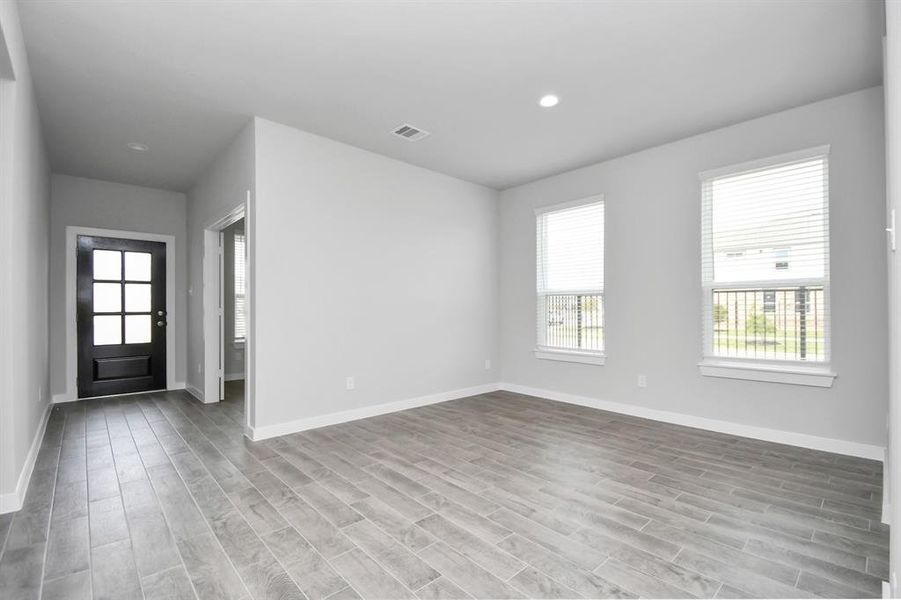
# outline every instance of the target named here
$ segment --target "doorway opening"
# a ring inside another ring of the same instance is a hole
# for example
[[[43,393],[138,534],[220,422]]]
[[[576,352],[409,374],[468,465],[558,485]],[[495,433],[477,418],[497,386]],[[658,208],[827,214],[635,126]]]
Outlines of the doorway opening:
[[[180,324],[175,313],[176,295],[176,241],[174,236],[141,232],[74,226],[66,226],[65,299],[66,326],[65,347],[66,386],[64,391],[53,396],[53,403],[74,401],[84,397],[133,392],[119,388],[113,389],[112,382],[117,379],[128,379],[149,369],[154,380],[152,389],[177,389],[183,385],[176,381],[176,357],[175,342]],[[117,246],[104,249],[121,253],[120,262],[104,265],[112,270],[94,273],[93,253],[86,259],[87,265],[79,265],[79,240],[90,239],[112,239]],[[79,333],[79,314],[83,306],[90,315],[90,327],[94,324],[93,316],[120,316],[121,322],[114,319],[99,319],[97,324],[108,327],[103,331],[114,337],[96,339],[101,344],[94,344],[93,330],[85,338],[92,345],[90,360],[79,365],[83,342]],[[151,357],[149,366],[136,360],[108,361],[103,365],[95,364],[94,359],[115,358],[115,331],[120,333],[125,358],[141,354],[128,347],[137,342],[139,333],[146,339],[146,317],[151,316],[151,342],[144,355]],[[151,311],[140,310],[140,302],[146,302],[146,290],[140,286],[149,282],[137,280],[147,275],[134,269],[147,257],[128,255],[129,267],[125,265],[126,252],[147,252],[159,256],[159,247],[155,243],[162,244],[162,267],[151,258],[151,283],[163,281],[166,285],[151,291]],[[79,271],[89,271],[88,292],[80,293],[78,282]],[[101,387],[107,389],[85,389],[80,383],[91,378],[105,382]],[[108,293],[94,311],[94,282],[114,286],[98,285],[98,293]],[[121,291],[118,311],[110,291]],[[126,319],[130,313],[135,318],[129,319],[131,336],[125,329]],[[129,283],[132,294],[127,298],[123,296]],[[122,268],[117,279],[115,269],[116,263]],[[163,316],[164,326],[155,325]],[[85,293],[90,301],[82,302]],[[81,372],[81,365],[90,369]]]
[[[250,310],[250,266],[248,258],[248,230],[245,214],[246,204],[242,204],[227,215],[206,227],[204,233],[203,276],[203,403],[223,402],[231,415],[240,416],[246,431],[250,431],[251,419],[250,411],[249,376],[251,333]]]
[[[247,339],[246,318],[246,235],[245,220],[242,218],[220,231],[223,261],[221,285],[223,300],[222,338],[220,346],[224,374],[223,383],[222,401],[243,408],[246,370],[246,343]]]

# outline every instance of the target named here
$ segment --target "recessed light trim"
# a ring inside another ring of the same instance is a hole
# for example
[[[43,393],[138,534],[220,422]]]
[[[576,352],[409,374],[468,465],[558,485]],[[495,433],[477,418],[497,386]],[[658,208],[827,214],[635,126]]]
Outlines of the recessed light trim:
[[[548,94],[541,97],[538,102],[539,105],[544,108],[551,108],[555,106],[559,103],[559,97],[553,94]]]
[[[146,144],[137,142],[131,142],[127,144],[127,149],[137,152],[145,152],[149,150],[149,148]]]

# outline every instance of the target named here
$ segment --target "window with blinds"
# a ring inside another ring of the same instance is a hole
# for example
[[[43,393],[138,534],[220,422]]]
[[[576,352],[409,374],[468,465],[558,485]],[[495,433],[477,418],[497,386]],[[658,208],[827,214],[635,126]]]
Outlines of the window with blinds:
[[[741,360],[825,363],[829,361],[829,287],[828,146],[702,174],[702,279],[703,283],[705,356]]]
[[[246,250],[245,235],[241,232],[234,233],[234,291],[235,299],[234,322],[234,338],[236,342],[244,342],[246,335],[246,303],[245,299],[246,285],[245,272]]]
[[[563,352],[602,355],[604,350],[604,317],[603,304],[604,282],[604,199],[599,196],[572,203],[537,210],[537,351]]]

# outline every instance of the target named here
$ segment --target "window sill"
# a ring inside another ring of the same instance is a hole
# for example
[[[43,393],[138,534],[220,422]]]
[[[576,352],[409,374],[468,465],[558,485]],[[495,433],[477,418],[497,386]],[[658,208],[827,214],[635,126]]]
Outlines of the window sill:
[[[836,375],[827,365],[812,367],[793,365],[780,365],[769,363],[757,364],[745,361],[741,361],[714,359],[704,359],[699,364],[700,373],[705,376],[756,381],[831,388]]]
[[[606,356],[600,353],[562,350],[534,349],[535,358],[546,360],[551,360],[603,366],[605,364]]]

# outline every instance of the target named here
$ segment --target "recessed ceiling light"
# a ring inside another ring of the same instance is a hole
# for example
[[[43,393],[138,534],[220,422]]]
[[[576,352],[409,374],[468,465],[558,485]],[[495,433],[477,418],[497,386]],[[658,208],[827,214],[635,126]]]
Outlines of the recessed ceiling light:
[[[553,94],[548,94],[541,97],[538,103],[542,107],[546,108],[550,108],[556,106],[559,102],[559,97]]]
[[[149,147],[145,144],[136,142],[132,142],[127,144],[128,149],[137,152],[145,152],[149,150]]]

